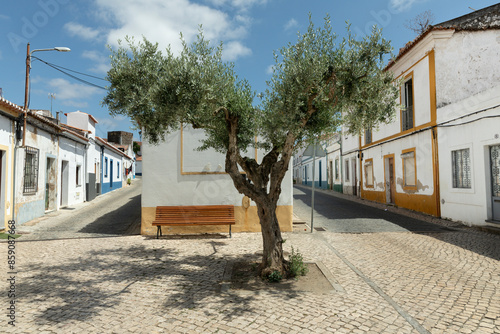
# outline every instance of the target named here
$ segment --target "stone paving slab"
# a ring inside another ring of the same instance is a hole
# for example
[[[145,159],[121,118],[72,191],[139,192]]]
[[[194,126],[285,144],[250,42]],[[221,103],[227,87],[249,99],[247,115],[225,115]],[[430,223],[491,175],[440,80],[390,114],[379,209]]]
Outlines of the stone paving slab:
[[[214,236],[157,240],[139,236],[22,242],[16,244],[18,272],[16,276],[16,328],[9,326],[5,315],[2,320],[2,330],[8,333],[306,333],[422,333],[394,308],[391,301],[397,305],[421,326],[424,333],[500,333],[500,316],[499,236],[482,233],[455,232],[434,234],[392,233],[360,234],[334,234],[327,231],[311,234],[285,233],[285,250],[298,249],[304,256],[304,261],[321,261],[345,291],[322,294],[287,292],[253,292],[233,290],[222,292],[220,288],[227,262],[253,256],[261,247],[261,237],[259,233],[234,234],[232,239]],[[7,291],[7,265],[4,259],[0,264],[1,291]],[[6,259],[6,243],[0,243],[0,258]],[[7,307],[8,300],[5,292],[0,299],[2,310]],[[378,293],[366,282],[366,277],[384,293]],[[364,276],[360,276],[346,261]]]

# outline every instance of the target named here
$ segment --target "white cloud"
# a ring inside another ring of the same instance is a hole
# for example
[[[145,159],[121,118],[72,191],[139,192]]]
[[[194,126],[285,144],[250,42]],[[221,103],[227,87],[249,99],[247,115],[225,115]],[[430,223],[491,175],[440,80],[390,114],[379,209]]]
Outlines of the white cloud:
[[[99,37],[99,31],[88,27],[86,27],[80,24],[72,22],[68,22],[63,27],[69,34],[71,37],[77,36],[85,40],[91,41]]]
[[[103,132],[102,136],[106,136],[107,131],[116,130],[120,128],[122,129],[126,127],[130,127],[130,120],[126,117],[122,115],[115,115],[117,116],[97,117],[96,117],[98,124],[99,129]]]
[[[198,32],[199,25],[202,24],[205,37],[209,40],[216,42],[223,40],[230,50],[225,51],[225,57],[229,59],[242,55],[248,55],[251,51],[243,45],[242,40],[248,33],[252,20],[241,12],[244,8],[260,3],[264,3],[268,0],[211,0],[203,4],[195,3],[189,0],[146,0],[139,2],[135,0],[96,0],[99,15],[108,17],[114,27],[108,30],[107,43],[116,47],[118,40],[124,40],[126,36],[132,37],[137,41],[141,41],[143,36],[153,42],[158,42],[160,50],[164,50],[170,44],[174,53],[181,51],[180,32],[188,43],[193,42]],[[229,5],[237,9],[237,13],[232,16],[224,11],[209,6]]]
[[[98,88],[89,86],[82,84],[72,83],[67,80],[59,78],[49,80],[48,85],[53,88],[58,100],[61,100],[64,105],[84,108],[89,104],[86,101],[92,96],[100,92]]]
[[[298,22],[293,18],[292,17],[284,26],[284,30],[287,31],[288,31],[297,27],[298,27]]]
[[[226,44],[224,44],[224,51],[223,58],[228,61],[233,61],[239,57],[244,56],[248,56],[252,54],[252,50],[247,47],[241,44],[241,43],[237,41],[233,41]]]
[[[90,60],[94,62],[95,63],[93,67],[89,70],[95,73],[106,73],[110,69],[109,58],[105,56],[101,53],[96,51],[91,51],[87,50],[82,53],[82,57]]]
[[[208,0],[208,2],[216,6],[220,7],[225,6],[229,6],[234,8],[240,11],[245,11],[252,7],[256,5],[263,5],[267,3],[267,0]]]
[[[413,5],[419,3],[425,2],[428,0],[390,0],[390,6],[394,8],[397,12],[402,12],[410,10]]]
[[[271,75],[273,74],[274,69],[274,65],[269,65],[266,70],[266,74]]]

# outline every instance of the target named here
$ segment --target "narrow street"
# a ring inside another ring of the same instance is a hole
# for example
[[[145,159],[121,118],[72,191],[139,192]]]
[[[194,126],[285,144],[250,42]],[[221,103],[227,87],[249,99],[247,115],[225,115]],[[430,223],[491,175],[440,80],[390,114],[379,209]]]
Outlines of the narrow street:
[[[23,235],[17,241],[32,240],[44,240],[98,237],[117,235],[122,235],[139,234],[140,228],[141,200],[141,194],[142,182],[141,178],[136,178],[132,184],[106,194],[96,197],[93,201],[80,204],[73,207],[68,207],[54,212],[48,213],[44,216],[24,224],[18,227],[18,232]]]
[[[395,208],[368,201],[348,199],[346,195],[338,194],[332,191],[327,191],[316,188],[315,193],[314,218],[314,228],[322,228],[328,231],[338,233],[363,233],[386,232],[442,232],[447,230],[442,221],[435,218],[431,220],[440,222],[442,224],[434,224],[429,222],[429,217],[419,213],[414,213],[413,218],[393,211],[399,211]],[[299,185],[294,187],[294,213],[310,225],[311,215],[311,198],[312,192],[311,187]],[[449,221],[446,225],[461,227],[461,225]],[[400,210],[407,214],[410,210]]]
[[[400,334],[469,333],[494,334],[500,332],[500,277],[498,273],[500,257],[500,236],[422,215],[402,215],[398,208],[376,205],[324,191],[316,192],[315,226],[323,228],[312,232],[284,232],[284,250],[289,253],[293,248],[304,256],[304,262],[320,263],[335,283],[334,289],[324,293],[290,291],[223,289],[231,264],[254,256],[262,247],[261,233],[234,233],[232,238],[218,238],[210,235],[158,239],[135,235],[116,237],[131,231],[130,225],[137,221],[133,207],[140,206],[140,181],[133,185],[106,195],[81,208],[45,219],[30,227],[30,233],[21,237],[16,245],[16,278],[17,300],[16,327],[5,327],[6,333],[195,333],[381,333]],[[310,215],[310,189],[298,185],[294,190],[294,214],[308,224]],[[8,289],[7,261],[0,261],[0,288]],[[7,244],[3,243],[3,252],[7,252]]]

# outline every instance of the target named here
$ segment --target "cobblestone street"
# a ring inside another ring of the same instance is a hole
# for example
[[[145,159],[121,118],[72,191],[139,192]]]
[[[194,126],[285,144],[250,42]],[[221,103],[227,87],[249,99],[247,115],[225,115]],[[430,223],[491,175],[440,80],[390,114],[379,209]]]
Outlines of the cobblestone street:
[[[363,234],[343,234],[327,232],[305,233],[285,233],[285,250],[290,251],[291,245],[303,254],[306,261],[322,261],[342,288],[326,294],[229,290],[221,291],[220,287],[227,263],[257,252],[261,246],[261,234],[234,234],[232,239],[215,236],[157,239],[135,236],[18,242],[16,246],[18,257],[18,273],[16,279],[16,327],[7,325],[8,319],[4,314],[2,332],[15,333],[276,333],[500,333],[500,279],[499,272],[500,236],[476,231],[454,231],[433,234],[425,233],[392,232]],[[2,261],[2,292],[7,290],[6,261]],[[2,258],[6,258],[6,243],[1,243]],[[8,301],[4,292],[2,308],[6,310]]]

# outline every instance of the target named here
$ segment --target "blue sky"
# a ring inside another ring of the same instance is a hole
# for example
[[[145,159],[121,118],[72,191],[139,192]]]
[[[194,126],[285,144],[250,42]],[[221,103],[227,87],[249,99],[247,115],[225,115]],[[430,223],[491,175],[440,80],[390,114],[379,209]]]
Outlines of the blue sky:
[[[26,43],[30,42],[31,50],[63,46],[71,48],[71,52],[36,52],[32,55],[47,62],[94,77],[88,77],[72,72],[68,72],[95,85],[89,86],[56,70],[37,60],[32,62],[30,105],[32,109],[51,109],[50,93],[55,94],[52,107],[54,115],[56,111],[68,112],[80,110],[91,114],[99,121],[97,135],[105,138],[107,131],[117,130],[134,132],[134,138],[139,139],[137,132],[132,130],[130,122],[122,116],[113,118],[100,103],[106,91],[97,87],[107,85],[103,79],[109,66],[109,52],[106,45],[117,46],[117,40],[129,35],[139,39],[143,36],[158,43],[163,48],[170,44],[173,50],[179,50],[179,33],[182,32],[187,41],[192,41],[197,32],[199,24],[203,24],[205,34],[211,41],[223,41],[225,46],[224,58],[234,62],[239,77],[248,79],[255,92],[263,92],[270,77],[270,68],[273,64],[273,51],[296,40],[297,32],[307,29],[309,11],[316,24],[320,25],[326,14],[330,14],[335,31],[342,37],[345,32],[345,20],[350,21],[354,32],[359,36],[369,32],[373,23],[383,28],[384,38],[391,40],[395,52],[407,42],[415,38],[415,33],[405,28],[404,23],[423,11],[432,10],[436,23],[451,19],[494,4],[497,1],[477,0],[464,1],[450,0],[363,0],[357,1],[311,0],[71,0],[19,0],[4,2],[0,10],[0,28],[3,32],[0,47],[0,86],[3,91],[3,97],[22,106],[24,101]]]

